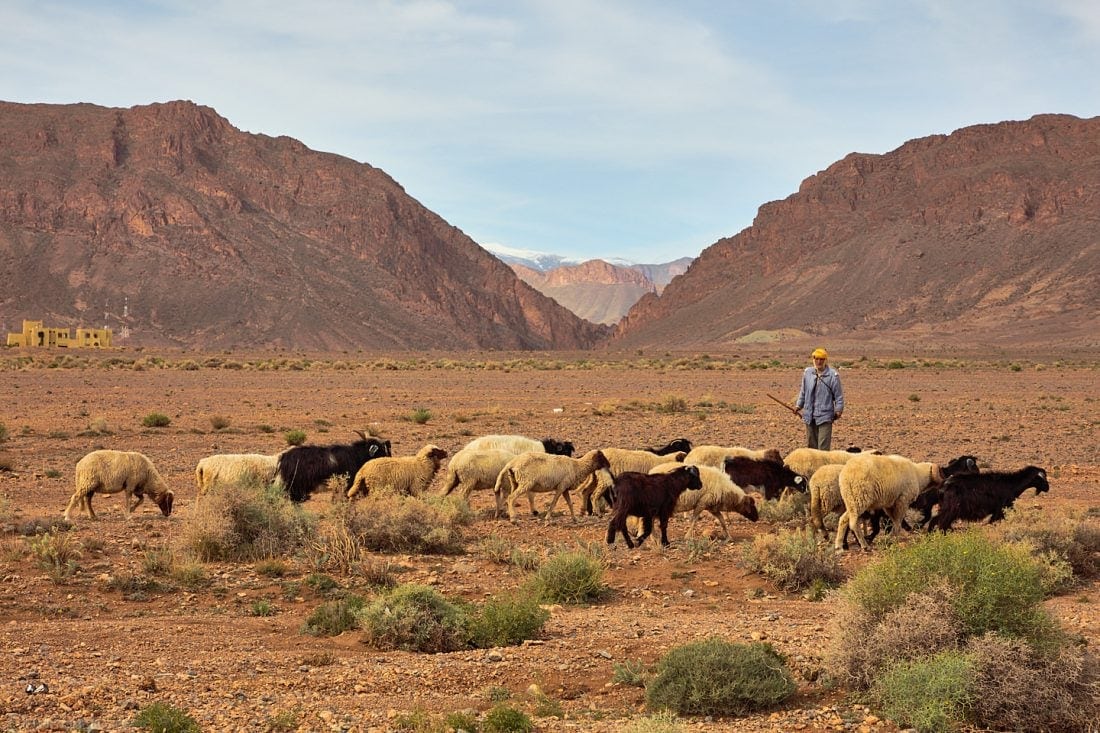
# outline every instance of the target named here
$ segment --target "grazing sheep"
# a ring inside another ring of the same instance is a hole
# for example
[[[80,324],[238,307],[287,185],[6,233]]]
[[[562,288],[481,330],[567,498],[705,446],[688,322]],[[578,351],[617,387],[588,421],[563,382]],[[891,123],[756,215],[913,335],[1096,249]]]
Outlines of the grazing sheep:
[[[522,454],[512,459],[500,473],[494,488],[499,512],[502,499],[507,492],[507,508],[510,521],[515,521],[515,502],[520,495],[526,494],[530,503],[534,492],[553,492],[552,497],[546,509],[546,523],[551,519],[553,509],[559,497],[564,494],[572,520],[576,522],[576,514],[568,492],[576,487],[595,471],[608,468],[608,460],[600,450],[591,450],[580,458],[533,452]]]
[[[112,450],[96,450],[87,454],[78,461],[75,470],[75,490],[64,513],[64,520],[69,520],[71,511],[79,505],[92,519],[96,517],[92,505],[93,494],[109,494],[123,492],[126,516],[129,520],[147,492],[165,516],[170,516],[175,494],[169,489],[150,459],[141,453]]]
[[[536,440],[519,435],[487,435],[472,440],[464,446],[463,450],[501,449],[509,451],[514,455],[518,455],[528,452],[542,452],[550,454],[572,456],[575,449],[571,442],[547,438]]]
[[[1046,471],[1032,464],[1013,472],[989,472],[978,474],[960,474],[948,478],[943,485],[943,497],[940,504],[940,512],[929,522],[929,530],[938,529],[947,532],[955,521],[978,521],[988,516],[990,524],[1003,519],[1005,510],[1013,505],[1015,500],[1028,488],[1034,488],[1037,495],[1050,489]]]
[[[607,543],[613,546],[616,534],[621,532],[628,547],[633,548],[635,544],[627,530],[627,517],[639,517],[643,524],[643,531],[636,542],[639,547],[652,532],[654,516],[659,520],[662,546],[668,546],[667,525],[681,495],[687,491],[697,491],[702,488],[699,466],[675,464],[674,470],[667,473],[651,474],[635,472],[625,472],[616,477],[614,487],[615,501],[607,532]]]
[[[347,476],[345,490],[350,489],[354,478],[361,466],[371,459],[391,456],[391,442],[368,437],[360,431],[355,431],[361,439],[351,444],[336,444],[324,446],[305,445],[289,448],[279,456],[277,474],[292,501],[303,502],[332,476],[343,474]]]
[[[351,488],[347,490],[347,498],[353,498],[361,493],[366,494],[373,490],[391,490],[404,495],[419,495],[427,490],[439,468],[442,461],[447,455],[447,451],[433,444],[429,444],[422,447],[414,456],[388,457],[378,458],[364,463],[355,475]]]
[[[721,512],[733,511],[754,522],[760,518],[754,499],[746,494],[742,488],[736,484],[726,472],[709,466],[698,465],[702,488],[701,491],[685,492],[679,497],[675,508],[676,512],[691,512],[692,517],[687,536],[693,536],[696,523],[700,514],[705,510],[717,518],[726,538],[730,539],[730,534]],[[678,463],[665,463],[651,469],[650,473],[655,474],[667,473],[679,467]]]
[[[734,455],[725,457],[722,467],[733,483],[746,489],[755,489],[761,491],[766,500],[778,498],[785,488],[790,487],[799,491],[806,491],[806,482],[804,478],[787,467],[780,460],[758,459],[740,455]]]
[[[274,455],[258,454],[217,454],[202,458],[196,465],[195,476],[197,492],[200,497],[219,485],[245,485],[254,484],[267,485],[273,481],[278,467],[279,454]]]
[[[710,466],[722,470],[725,457],[734,456],[743,456],[760,460],[773,460],[777,462],[782,462],[782,457],[778,450],[772,449],[755,450],[737,446],[732,447],[712,445],[704,445],[693,448],[684,459],[685,463]]]
[[[864,453],[854,447],[846,450],[831,450],[827,451],[805,447],[792,450],[783,460],[784,464],[789,468],[802,476],[808,481],[817,469],[825,465],[846,463],[854,457]],[[867,451],[866,453],[877,454],[877,451]]]
[[[681,437],[673,440],[661,447],[657,448],[640,448],[639,450],[661,455],[667,455],[679,452],[689,453],[693,448],[692,442],[689,439]]]
[[[459,487],[463,499],[468,499],[471,492],[477,490],[493,489],[501,471],[516,454],[502,449],[493,449],[463,448],[454,454],[448,464],[443,483],[443,495],[447,495]]]
[[[879,509],[885,510],[898,531],[904,531],[902,520],[909,506],[919,493],[931,485],[943,481],[942,471],[938,465],[928,462],[916,463],[900,455],[859,454],[844,465],[839,476],[840,491],[846,509],[840,517],[834,547],[841,551],[849,531],[854,532],[862,549],[869,550],[860,520],[863,514]]]
[[[594,506],[602,498],[607,499],[608,503],[613,505],[614,497],[607,494],[612,491],[614,477],[621,473],[629,471],[646,473],[655,466],[667,462],[681,462],[687,454],[683,450],[668,454],[657,454],[649,451],[612,448],[601,449],[610,464],[606,471],[597,471],[584,481],[578,488],[584,501],[584,513],[590,515],[594,513]]]

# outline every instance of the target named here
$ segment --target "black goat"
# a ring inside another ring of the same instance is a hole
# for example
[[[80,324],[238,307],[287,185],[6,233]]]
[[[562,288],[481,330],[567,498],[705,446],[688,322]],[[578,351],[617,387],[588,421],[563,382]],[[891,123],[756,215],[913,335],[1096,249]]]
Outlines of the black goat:
[[[391,442],[368,437],[360,431],[355,431],[362,439],[350,444],[335,444],[323,446],[306,445],[293,447],[280,454],[276,475],[281,481],[290,499],[296,502],[305,502],[315,490],[333,476],[343,474],[347,477],[345,492],[350,489],[355,476],[362,465],[371,459],[391,455]]]
[[[943,497],[940,504],[940,511],[929,523],[929,530],[938,529],[945,532],[957,521],[978,521],[988,516],[990,524],[1003,519],[1005,510],[1013,505],[1015,500],[1028,488],[1035,488],[1036,495],[1050,489],[1045,469],[1030,465],[1014,472],[991,472],[967,475],[956,475],[947,479],[943,485]]]
[[[680,437],[671,441],[664,446],[657,448],[646,447],[637,449],[660,455],[667,455],[681,451],[686,453],[691,451],[693,447],[692,443],[689,439]]]
[[[632,516],[639,517],[643,524],[643,531],[636,541],[639,547],[652,532],[654,516],[659,520],[662,546],[668,546],[667,527],[669,519],[675,510],[678,499],[684,491],[702,489],[698,466],[685,465],[668,473],[650,474],[635,472],[623,472],[616,477],[614,483],[615,501],[607,532],[607,544],[614,544],[616,533],[621,532],[628,547],[636,547],[627,530],[627,517]]]
[[[572,457],[575,450],[573,443],[569,441],[562,441],[551,438],[543,438],[540,442],[542,443],[546,453],[550,454],[567,456]]]
[[[724,458],[723,468],[734,484],[744,489],[756,488],[762,490],[765,500],[778,498],[784,489],[788,486],[804,492],[807,488],[805,479],[782,463],[782,458],[778,461],[767,459],[756,459],[743,456],[728,456]]]

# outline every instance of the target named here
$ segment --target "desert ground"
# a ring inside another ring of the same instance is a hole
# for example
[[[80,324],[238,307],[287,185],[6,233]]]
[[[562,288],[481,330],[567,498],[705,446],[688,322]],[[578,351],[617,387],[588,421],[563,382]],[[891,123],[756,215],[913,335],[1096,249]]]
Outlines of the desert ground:
[[[894,731],[898,729],[820,682],[834,604],[783,593],[741,567],[741,545],[756,533],[777,531],[776,525],[729,517],[733,540],[723,543],[712,519],[701,526],[716,538],[702,557],[686,550],[684,518],[672,519],[668,550],[652,542],[635,551],[618,544],[606,553],[609,597],[596,605],[554,607],[539,639],[521,646],[430,655],[370,649],[355,631],[322,639],[299,632],[306,617],[325,600],[300,582],[314,570],[301,557],[285,557],[286,575],[272,578],[249,564],[210,564],[206,587],[125,595],[109,579],[139,574],[148,551],[170,546],[197,501],[193,472],[198,459],[214,453],[281,451],[286,430],[304,430],[309,443],[349,442],[360,429],[391,439],[395,455],[409,455],[429,441],[453,452],[478,434],[503,433],[570,439],[578,448],[657,446],[682,435],[695,443],[774,447],[785,453],[803,443],[802,424],[765,394],[792,401],[805,360],[797,356],[476,354],[431,356],[181,354],[133,350],[0,353],[5,439],[0,445],[3,546],[0,564],[0,730],[124,730],[140,709],[158,701],[188,711],[205,730],[267,731],[291,721],[302,731],[384,731],[409,712],[486,711],[506,687],[512,704],[532,714],[538,731],[618,731],[646,715],[643,689],[611,682],[616,663],[653,663],[675,646],[716,635],[739,643],[764,638],[787,657],[800,688],[796,696],[777,710],[741,718],[681,720],[684,731]],[[838,359],[849,407],[835,428],[834,447],[857,445],[943,463],[961,453],[977,455],[985,468],[1014,469],[1033,463],[1050,470],[1051,493],[1037,497],[1029,490],[1019,502],[1049,511],[1100,507],[1098,359],[939,359],[929,357]],[[470,498],[477,515],[461,555],[391,557],[402,582],[428,583],[450,597],[477,600],[524,583],[527,573],[479,554],[478,542],[491,534],[537,552],[603,541],[607,517],[570,518],[560,511],[547,523],[522,513],[515,524],[492,517],[491,491]],[[165,519],[148,500],[128,521],[119,495],[97,498],[98,520],[76,515],[71,533],[86,547],[76,572],[59,584],[35,563],[22,528],[58,521],[73,489],[73,468],[81,456],[96,448],[136,449],[151,457],[176,493],[175,512]],[[1100,644],[1100,593],[1094,582],[1046,602],[1064,628]],[[556,704],[558,715],[537,716],[532,684]],[[876,551],[846,553],[842,562],[849,572],[874,559]],[[167,427],[143,428],[142,418],[157,411],[172,418]],[[318,493],[305,508],[322,514],[332,503]],[[48,685],[48,693],[26,694],[27,683]],[[272,615],[254,615],[257,601],[268,602]],[[336,577],[344,588],[358,588],[355,577]],[[422,424],[410,418],[416,409],[431,413]]]

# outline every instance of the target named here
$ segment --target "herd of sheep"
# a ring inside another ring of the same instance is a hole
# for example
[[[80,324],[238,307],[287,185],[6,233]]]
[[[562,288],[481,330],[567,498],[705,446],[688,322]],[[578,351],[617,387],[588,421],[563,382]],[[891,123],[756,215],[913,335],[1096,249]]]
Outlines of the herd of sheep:
[[[443,494],[493,490],[497,516],[505,511],[514,523],[517,500],[526,495],[531,513],[536,516],[535,493],[550,494],[544,520],[549,522],[556,504],[563,497],[575,521],[572,495],[581,497],[586,514],[609,507],[608,544],[621,532],[630,547],[645,540],[657,519],[663,544],[668,544],[667,525],[672,513],[690,513],[689,537],[704,510],[716,517],[728,539],[723,512],[734,512],[753,522],[759,518],[756,502],[775,500],[786,490],[808,491],[810,528],[825,533],[824,516],[840,513],[834,547],[846,550],[849,531],[866,550],[884,516],[895,530],[907,529],[906,515],[912,507],[922,513],[921,524],[946,531],[957,521],[998,521],[1024,490],[1049,491],[1045,470],[1031,465],[1014,472],[979,472],[976,457],[963,455],[943,465],[869,451],[823,451],[801,447],[784,456],[774,449],[760,450],[729,446],[694,446],[683,437],[652,449],[603,448],[575,457],[572,442],[511,435],[487,435],[471,441],[450,458],[443,481]],[[295,446],[277,454],[224,454],[205,457],[196,464],[195,479],[199,498],[223,485],[277,484],[296,502],[303,502],[332,478],[343,475],[348,499],[383,490],[418,496],[428,490],[448,453],[432,443],[410,456],[392,457],[390,442],[359,433],[359,440],[349,444]],[[74,492],[64,512],[66,520],[77,507],[94,518],[93,495],[123,493],[128,518],[147,495],[167,517],[172,512],[174,495],[149,458],[137,452],[97,449],[76,464]],[[632,517],[641,522],[641,533],[633,540],[626,521]]]

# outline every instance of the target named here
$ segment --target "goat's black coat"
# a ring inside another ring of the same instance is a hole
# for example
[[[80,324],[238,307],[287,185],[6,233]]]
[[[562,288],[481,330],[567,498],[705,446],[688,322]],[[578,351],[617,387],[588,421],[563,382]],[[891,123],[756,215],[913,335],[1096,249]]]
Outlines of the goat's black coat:
[[[391,455],[391,442],[367,437],[360,432],[361,439],[351,444],[336,444],[321,446],[308,445],[292,447],[279,456],[277,473],[289,497],[296,502],[306,501],[315,490],[332,476],[343,474],[347,476],[345,492],[351,488],[355,476],[362,465],[371,459]]]
[[[614,544],[616,532],[621,532],[628,547],[636,547],[627,530],[627,517],[632,516],[642,518],[643,531],[636,541],[639,547],[652,532],[654,516],[658,518],[662,545],[668,546],[667,525],[681,494],[687,490],[700,490],[702,486],[698,468],[692,465],[685,465],[671,472],[662,474],[651,474],[636,472],[623,472],[616,477],[614,482],[615,500],[607,532],[607,544]]]
[[[778,498],[784,489],[788,486],[802,491],[806,489],[805,479],[780,461],[765,459],[756,459],[745,456],[727,456],[724,460],[724,471],[736,485],[743,488],[754,487],[763,487],[764,497],[768,500]]]
[[[575,450],[573,443],[569,441],[562,441],[551,438],[545,438],[541,440],[546,453],[550,454],[567,456],[572,457]]]
[[[939,529],[945,532],[957,521],[978,521],[989,515],[989,524],[1004,519],[1004,513],[1027,488],[1034,488],[1037,494],[1050,490],[1045,469],[1030,465],[1013,472],[989,472],[978,474],[961,474],[950,477],[943,483],[943,497],[940,503],[940,511],[929,523],[929,529]]]
[[[639,448],[641,450],[653,453],[657,455],[667,455],[681,451],[686,453],[691,451],[693,447],[692,443],[688,438],[677,438],[658,448],[649,447]]]

